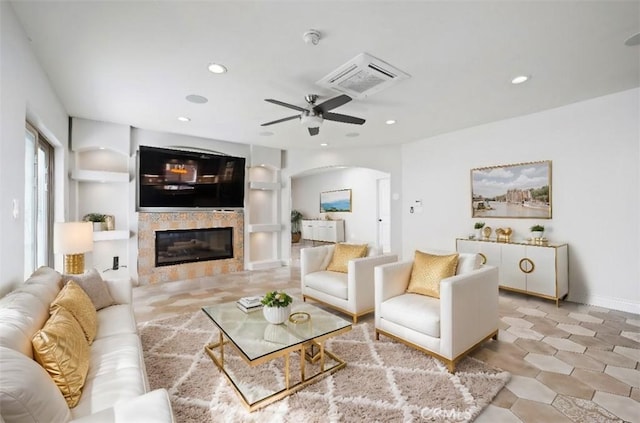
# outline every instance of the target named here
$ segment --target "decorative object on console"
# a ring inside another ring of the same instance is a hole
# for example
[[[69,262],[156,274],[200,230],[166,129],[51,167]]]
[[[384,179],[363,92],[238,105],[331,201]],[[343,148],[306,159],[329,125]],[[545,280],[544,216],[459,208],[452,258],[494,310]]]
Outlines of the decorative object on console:
[[[320,213],[335,212],[352,212],[352,189],[341,189],[343,190],[338,190],[323,192],[320,195]]]
[[[533,218],[552,219],[551,193],[551,161],[532,162],[471,169],[472,202],[472,217],[495,218]],[[505,188],[496,188],[498,186]]]
[[[111,231],[115,230],[115,216],[111,215],[105,215],[105,223],[106,229],[107,231]]]
[[[261,302],[263,305],[263,313],[266,320],[273,324],[280,324],[286,321],[291,313],[291,303],[293,302],[293,298],[284,292],[270,291],[263,297]]]
[[[508,227],[506,228],[500,228],[496,229],[496,237],[498,242],[510,242],[511,240],[512,229]]]
[[[93,250],[93,230],[91,222],[59,222],[54,224],[54,253],[64,254],[64,272],[68,274],[80,274],[84,272],[84,253]]]
[[[530,227],[531,235],[531,240],[534,242],[538,242],[542,241],[544,232],[545,229],[543,225],[534,225]]]
[[[483,229],[483,236],[485,239],[489,239],[491,235],[492,231],[492,228],[487,226],[486,225]]]
[[[292,243],[299,243],[301,236],[301,222],[303,218],[303,214],[298,210],[292,209],[291,212],[291,225]]]
[[[483,234],[483,230],[482,230],[485,225],[485,223],[483,222],[477,222],[474,224],[474,228],[476,231],[476,238],[482,238]]]

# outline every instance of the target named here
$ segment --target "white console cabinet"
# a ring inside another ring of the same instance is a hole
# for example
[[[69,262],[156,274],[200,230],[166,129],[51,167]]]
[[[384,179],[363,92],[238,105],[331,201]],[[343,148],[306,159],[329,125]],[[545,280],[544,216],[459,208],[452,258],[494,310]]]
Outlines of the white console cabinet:
[[[344,242],[345,238],[344,225],[344,220],[302,220],[302,229],[301,237],[307,240],[329,242]]]
[[[456,239],[456,247],[458,252],[480,254],[485,262],[499,268],[499,284],[501,289],[515,291],[553,300],[557,302],[568,294],[568,244],[536,244],[525,242],[498,242],[491,240]]]

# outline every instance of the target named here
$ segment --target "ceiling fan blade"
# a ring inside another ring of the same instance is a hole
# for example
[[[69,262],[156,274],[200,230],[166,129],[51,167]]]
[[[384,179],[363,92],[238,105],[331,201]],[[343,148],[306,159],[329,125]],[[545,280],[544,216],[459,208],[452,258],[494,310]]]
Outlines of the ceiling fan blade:
[[[361,125],[365,123],[365,119],[360,118],[336,113],[324,113],[323,116],[324,120],[327,120],[340,122]]]
[[[309,127],[308,130],[310,135],[313,136],[318,135],[319,133],[319,127]]]
[[[347,95],[341,95],[328,100],[318,105],[313,108],[315,112],[325,113],[340,106],[349,102],[353,99]]]
[[[265,99],[265,101],[278,105],[292,109],[303,112],[303,111],[307,110],[298,106],[286,103],[283,102],[278,100],[272,99]]]
[[[278,123],[284,122],[290,120],[295,119],[301,117],[298,115],[293,115],[295,116],[291,116],[277,120],[261,124],[261,126],[267,126]]]

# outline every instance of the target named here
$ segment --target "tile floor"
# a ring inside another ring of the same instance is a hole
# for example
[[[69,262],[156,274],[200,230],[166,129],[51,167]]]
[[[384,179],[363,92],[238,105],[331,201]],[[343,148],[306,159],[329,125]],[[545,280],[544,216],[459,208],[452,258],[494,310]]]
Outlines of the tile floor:
[[[556,307],[555,302],[507,292],[500,292],[500,330],[498,341],[488,342],[471,354],[476,358],[510,372],[512,376],[510,381],[478,418],[475,422],[640,422],[640,315],[573,303],[565,302]],[[269,270],[241,272],[209,278],[142,286],[134,289],[134,301],[136,317],[141,322],[198,310],[204,305],[235,300],[241,296],[262,294],[270,289],[285,289],[292,295],[300,295],[299,263],[294,259],[292,266]],[[371,314],[364,319],[373,320]]]

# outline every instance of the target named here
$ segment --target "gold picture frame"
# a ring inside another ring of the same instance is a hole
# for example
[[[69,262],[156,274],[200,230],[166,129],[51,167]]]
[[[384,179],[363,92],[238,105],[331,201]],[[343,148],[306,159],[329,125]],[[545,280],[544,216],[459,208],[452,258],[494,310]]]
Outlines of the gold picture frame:
[[[552,171],[551,160],[541,161],[477,168],[471,170],[471,202],[472,218],[511,218],[552,219]]]

